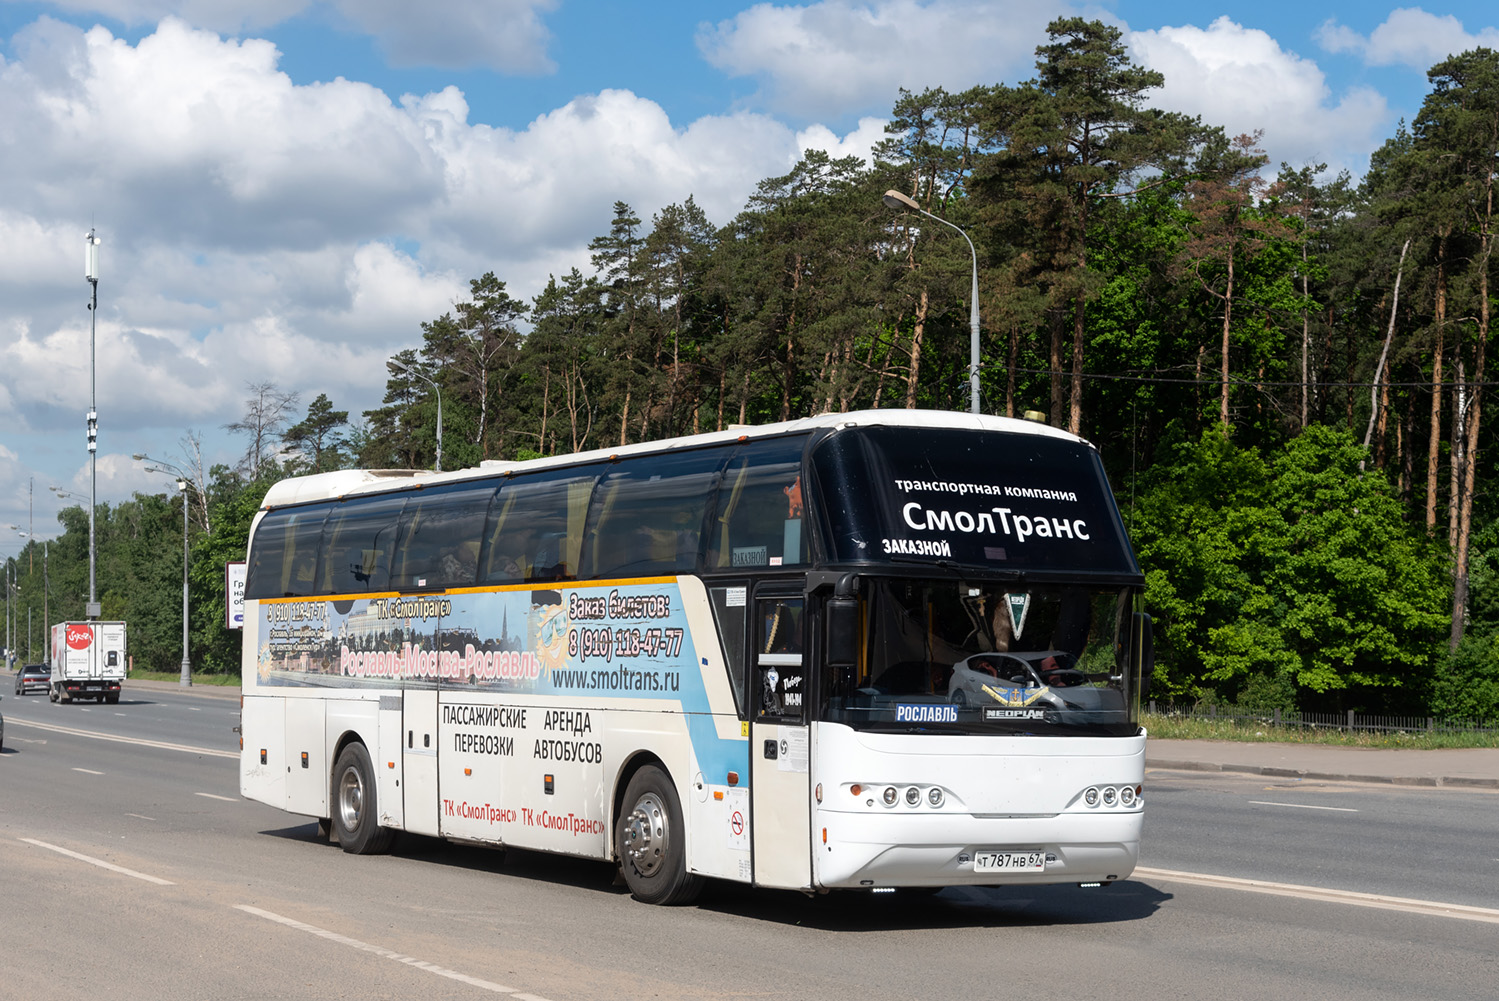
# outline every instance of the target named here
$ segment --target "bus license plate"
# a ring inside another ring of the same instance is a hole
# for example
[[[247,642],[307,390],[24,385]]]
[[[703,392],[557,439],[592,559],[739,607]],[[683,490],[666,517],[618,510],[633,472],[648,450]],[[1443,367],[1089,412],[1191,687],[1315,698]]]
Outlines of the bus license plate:
[[[974,872],[1041,872],[1045,870],[1045,853],[1041,851],[976,851],[974,858]]]

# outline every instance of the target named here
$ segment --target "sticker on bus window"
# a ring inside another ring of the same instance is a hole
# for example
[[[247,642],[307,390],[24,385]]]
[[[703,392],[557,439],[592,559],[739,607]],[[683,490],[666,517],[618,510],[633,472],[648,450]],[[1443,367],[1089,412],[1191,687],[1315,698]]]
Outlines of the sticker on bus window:
[[[1006,595],[1014,637],[1017,639],[1021,637],[1030,601],[1030,594],[1011,594]]]
[[[896,722],[956,722],[958,718],[957,706],[949,704],[913,703],[901,703],[896,706]]]

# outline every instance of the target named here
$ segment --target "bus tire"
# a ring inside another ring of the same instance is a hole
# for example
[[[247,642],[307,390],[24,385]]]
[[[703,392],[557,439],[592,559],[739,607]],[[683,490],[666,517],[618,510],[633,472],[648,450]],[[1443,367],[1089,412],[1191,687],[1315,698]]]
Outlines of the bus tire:
[[[387,851],[393,839],[394,831],[378,825],[378,803],[373,770],[367,751],[362,743],[354,742],[343,748],[334,770],[332,787],[333,797],[332,822],[343,852],[354,854],[378,854]]]
[[[637,771],[628,784],[616,830],[616,849],[625,881],[635,899],[647,904],[678,905],[691,903],[701,891],[703,878],[687,872],[685,862],[685,830],[682,812],[674,786],[666,772],[657,766],[647,765]]]

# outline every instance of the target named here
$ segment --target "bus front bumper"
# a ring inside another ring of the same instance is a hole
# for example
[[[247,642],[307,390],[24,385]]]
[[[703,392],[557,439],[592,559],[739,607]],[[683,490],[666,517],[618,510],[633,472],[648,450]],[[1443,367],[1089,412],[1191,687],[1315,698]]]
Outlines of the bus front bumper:
[[[858,888],[1015,885],[1061,883],[1104,883],[1127,878],[1137,865],[1143,811],[1108,814],[1064,814],[1048,817],[978,817],[970,815],[929,816],[849,814],[820,810],[815,813],[813,845],[816,884],[824,888]],[[978,871],[975,860],[980,852],[1042,852],[1046,860],[1042,871]]]

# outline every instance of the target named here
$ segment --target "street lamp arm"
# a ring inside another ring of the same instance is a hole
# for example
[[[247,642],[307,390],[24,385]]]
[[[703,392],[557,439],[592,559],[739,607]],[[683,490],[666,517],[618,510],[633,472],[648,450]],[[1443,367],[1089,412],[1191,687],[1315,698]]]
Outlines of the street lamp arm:
[[[978,268],[976,249],[971,239],[963,228],[922,208],[911,197],[892,189],[886,191],[883,197],[884,204],[893,209],[906,209],[913,210],[959,232],[964,238],[970,248],[972,263],[972,277],[970,303],[970,411],[975,414],[980,413],[980,355],[979,351],[980,331]]]
[[[393,370],[409,375],[414,375],[426,381],[433,387],[437,402],[436,460],[435,465],[437,473],[442,471],[442,400],[440,387],[435,380],[424,373],[401,362],[393,359],[388,363]]]

